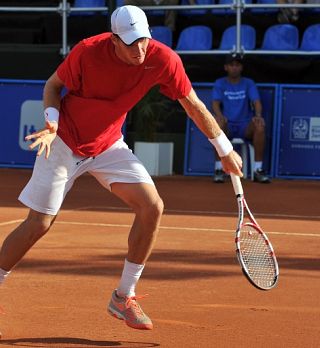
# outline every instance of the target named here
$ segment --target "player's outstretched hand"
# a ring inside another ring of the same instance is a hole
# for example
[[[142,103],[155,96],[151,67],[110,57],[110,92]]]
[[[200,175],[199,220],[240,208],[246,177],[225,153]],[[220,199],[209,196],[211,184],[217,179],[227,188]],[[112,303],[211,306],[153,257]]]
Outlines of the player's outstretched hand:
[[[222,167],[223,165],[223,170],[228,174],[232,173],[240,177],[243,177],[242,168],[242,160],[240,156],[237,152],[233,151],[226,156],[222,157],[221,156]]]
[[[29,145],[30,150],[34,149],[35,147],[39,145],[39,150],[38,148],[37,156],[40,156],[45,149],[46,153],[45,151],[45,156],[46,160],[49,157],[50,153],[51,144],[54,139],[55,139],[57,132],[57,123],[55,122],[50,122],[46,121],[46,127],[41,130],[31,134],[25,137],[25,140],[30,140],[34,139],[33,143]]]

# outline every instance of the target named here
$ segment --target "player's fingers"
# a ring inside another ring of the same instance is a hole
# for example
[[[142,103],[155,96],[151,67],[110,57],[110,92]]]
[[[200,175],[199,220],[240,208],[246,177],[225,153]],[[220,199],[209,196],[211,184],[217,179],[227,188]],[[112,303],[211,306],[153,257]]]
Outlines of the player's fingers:
[[[228,170],[228,174],[233,173],[238,176],[241,177],[243,177],[242,166],[242,161],[241,157],[237,154],[236,155],[231,162],[229,167]]]
[[[51,148],[50,145],[47,145],[46,147],[46,151],[45,158],[48,159],[48,156],[49,158]]]
[[[236,163],[233,163],[233,165],[231,165],[227,168],[226,168],[225,172],[228,174],[232,173],[240,177],[243,177],[243,173],[240,166]]]
[[[37,155],[38,156],[40,156],[44,150],[45,148],[45,147],[44,143],[41,143],[38,150]]]
[[[243,177],[243,173],[241,169],[237,164],[234,169],[236,170],[234,171],[232,171],[232,172],[240,177]]]
[[[240,155],[236,153],[236,155],[234,161],[234,167],[237,173],[235,174],[241,177],[243,177],[242,169],[243,165],[243,163],[242,159]]]
[[[44,135],[40,133],[34,133],[32,134],[31,134],[25,137],[25,139],[26,141],[42,137]]]
[[[235,151],[233,151],[232,156],[232,161],[234,165],[239,167],[241,169],[243,165],[242,157]]]
[[[25,137],[25,140],[31,140],[37,138],[42,137],[50,133],[51,132],[47,129],[46,129],[30,134]]]
[[[38,135],[34,133],[35,134],[31,134],[25,137],[25,140],[30,140],[36,138]]]
[[[37,139],[32,143],[29,145],[29,149],[32,150],[39,145],[42,141],[42,140],[43,139],[39,138]]]
[[[240,177],[243,177],[243,175],[242,171],[238,165],[233,165],[235,166],[232,166],[224,168],[225,173],[230,174],[232,173]]]

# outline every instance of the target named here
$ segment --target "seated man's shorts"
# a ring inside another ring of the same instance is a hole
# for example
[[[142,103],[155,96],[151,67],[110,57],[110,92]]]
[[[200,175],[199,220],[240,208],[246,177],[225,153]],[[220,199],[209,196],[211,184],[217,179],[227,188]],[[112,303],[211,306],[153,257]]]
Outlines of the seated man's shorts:
[[[251,121],[252,120],[248,120],[248,121],[237,123],[228,122],[228,126],[227,124],[228,130],[227,135],[229,139],[236,138],[246,139],[245,138],[245,136],[246,130]]]

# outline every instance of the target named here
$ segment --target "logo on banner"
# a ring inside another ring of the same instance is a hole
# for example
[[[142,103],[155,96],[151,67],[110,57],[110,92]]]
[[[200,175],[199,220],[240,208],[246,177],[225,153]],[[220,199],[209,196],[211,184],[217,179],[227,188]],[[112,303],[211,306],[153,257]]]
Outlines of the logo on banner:
[[[309,140],[311,141],[315,141],[320,142],[320,117],[311,117],[310,120],[310,133]]]
[[[19,145],[21,149],[25,150],[30,151],[29,146],[31,143],[31,141],[26,141],[25,136],[35,132],[40,129],[44,127],[43,104],[42,100],[25,100],[21,106],[20,122],[19,133]],[[37,148],[33,150],[33,151],[37,151]]]
[[[294,116],[296,117],[291,117],[291,132],[290,141],[303,141],[320,142],[320,117],[300,117]]]
[[[309,140],[310,118],[306,117],[292,117],[291,120],[291,140],[301,141],[302,140]]]

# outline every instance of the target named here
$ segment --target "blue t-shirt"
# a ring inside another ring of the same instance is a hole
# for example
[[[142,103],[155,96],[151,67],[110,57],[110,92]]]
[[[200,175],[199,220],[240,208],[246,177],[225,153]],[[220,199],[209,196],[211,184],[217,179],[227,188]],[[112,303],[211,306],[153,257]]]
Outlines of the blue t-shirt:
[[[251,119],[252,115],[252,111],[249,103],[260,99],[260,97],[256,86],[253,80],[243,77],[240,80],[238,84],[231,84],[225,77],[216,80],[215,85],[213,89],[212,96],[213,101],[221,101],[221,108],[223,113],[227,118],[229,122],[238,123],[246,122]]]

